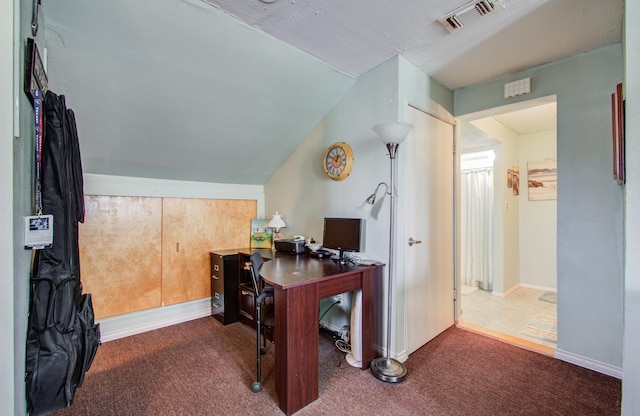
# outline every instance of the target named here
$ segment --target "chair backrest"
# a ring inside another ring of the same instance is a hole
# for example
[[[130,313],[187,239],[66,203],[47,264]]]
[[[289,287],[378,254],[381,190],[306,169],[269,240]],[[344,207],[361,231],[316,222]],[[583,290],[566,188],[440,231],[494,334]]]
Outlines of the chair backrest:
[[[264,261],[260,253],[255,252],[250,256],[251,267],[250,265],[252,281],[254,288],[254,290],[257,297],[260,293],[259,286],[260,274],[260,270],[264,262]]]

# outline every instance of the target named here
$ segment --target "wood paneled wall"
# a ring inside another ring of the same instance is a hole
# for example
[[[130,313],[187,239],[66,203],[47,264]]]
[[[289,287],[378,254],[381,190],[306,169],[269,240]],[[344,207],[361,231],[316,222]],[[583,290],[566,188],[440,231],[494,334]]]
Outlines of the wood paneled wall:
[[[210,297],[209,251],[248,247],[250,239],[250,222],[257,216],[257,202],[253,200],[231,200],[106,196],[90,196],[85,197],[86,214],[84,223],[79,227],[81,277],[85,293],[91,293],[96,317],[99,318]]]

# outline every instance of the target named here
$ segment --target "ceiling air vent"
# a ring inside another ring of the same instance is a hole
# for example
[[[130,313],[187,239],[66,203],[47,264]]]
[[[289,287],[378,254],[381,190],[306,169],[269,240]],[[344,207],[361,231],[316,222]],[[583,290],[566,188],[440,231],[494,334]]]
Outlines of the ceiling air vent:
[[[505,8],[501,0],[483,0],[479,1],[473,1],[464,5],[457,9],[440,18],[439,21],[451,32],[459,29],[474,22],[482,17],[494,12],[505,9]]]

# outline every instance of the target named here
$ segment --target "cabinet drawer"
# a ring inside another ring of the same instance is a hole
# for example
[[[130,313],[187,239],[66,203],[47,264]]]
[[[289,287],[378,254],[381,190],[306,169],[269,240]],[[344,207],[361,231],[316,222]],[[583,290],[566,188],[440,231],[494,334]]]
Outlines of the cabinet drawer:
[[[250,286],[245,284],[241,284],[238,289],[239,307],[239,317],[240,321],[248,325],[255,326],[255,295],[253,290]]]
[[[218,279],[222,279],[225,270],[224,263],[224,257],[218,254],[212,253],[211,256],[211,271],[212,279],[214,276]]]
[[[211,279],[211,284],[212,296],[214,290],[218,292],[219,293],[224,293],[224,277],[222,276],[217,276],[212,274]]]
[[[220,316],[224,316],[224,293],[215,292],[214,293],[212,289],[211,304],[211,314],[215,317]]]

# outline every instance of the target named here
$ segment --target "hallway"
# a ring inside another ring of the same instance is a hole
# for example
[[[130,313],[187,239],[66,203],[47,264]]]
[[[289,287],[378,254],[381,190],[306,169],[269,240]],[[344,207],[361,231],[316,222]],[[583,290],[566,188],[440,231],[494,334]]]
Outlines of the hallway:
[[[557,304],[539,299],[542,295],[550,292],[526,287],[519,287],[507,297],[492,296],[489,291],[476,290],[468,294],[461,294],[461,314],[458,325],[463,328],[487,335],[533,350],[552,356],[557,342],[553,342],[551,334],[558,325],[554,323],[557,316]]]

